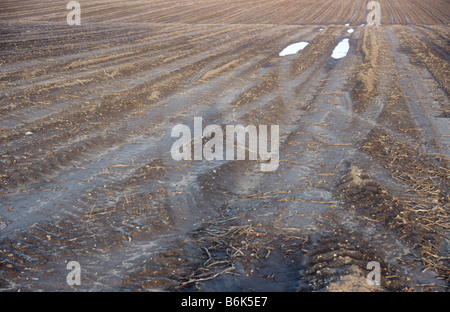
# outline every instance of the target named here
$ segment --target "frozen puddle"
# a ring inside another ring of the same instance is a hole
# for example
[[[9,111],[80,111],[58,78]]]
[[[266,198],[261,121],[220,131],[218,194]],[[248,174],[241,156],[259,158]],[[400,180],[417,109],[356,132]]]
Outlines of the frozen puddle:
[[[352,33],[355,31],[353,30],[355,29],[351,28],[347,30],[348,33]]]
[[[340,59],[345,57],[348,53],[349,49],[349,39],[348,38],[341,40],[338,44],[333,51],[332,56],[332,58],[336,59]]]
[[[300,51],[304,49],[308,44],[308,42],[297,42],[299,43],[295,43],[288,46],[282,51],[279,54],[279,56],[283,56],[295,54]]]

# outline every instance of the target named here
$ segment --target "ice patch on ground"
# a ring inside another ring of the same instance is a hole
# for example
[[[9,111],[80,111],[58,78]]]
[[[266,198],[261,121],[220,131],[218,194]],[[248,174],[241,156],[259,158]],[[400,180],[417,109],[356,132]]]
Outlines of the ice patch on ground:
[[[348,38],[341,40],[338,45],[337,45],[333,51],[332,56],[332,58],[336,59],[340,59],[345,57],[348,53],[350,47]]]
[[[295,54],[300,51],[304,49],[308,44],[308,42],[297,42],[299,43],[295,43],[288,46],[282,51],[279,54],[279,56],[283,56]]]
[[[355,31],[353,30],[355,29],[351,28],[347,30],[348,33],[352,33]]]

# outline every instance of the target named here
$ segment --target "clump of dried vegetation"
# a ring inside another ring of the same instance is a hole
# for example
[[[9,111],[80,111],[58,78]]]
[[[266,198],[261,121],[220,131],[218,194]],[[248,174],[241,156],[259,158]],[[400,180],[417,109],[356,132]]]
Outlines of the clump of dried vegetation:
[[[212,223],[206,223],[191,236],[190,242],[200,247],[203,251],[205,256],[204,261],[183,278],[179,282],[175,289],[187,288],[194,285],[199,282],[211,280],[223,274],[231,274],[239,276],[243,273],[237,271],[235,264],[239,261],[244,268],[249,264],[268,259],[275,249],[280,248],[285,255],[295,252],[301,251],[304,245],[308,240],[308,236],[300,237],[287,235],[283,229],[278,229],[279,235],[267,235],[274,231],[265,231],[262,225],[242,224],[243,219],[241,214],[240,216]]]
[[[422,260],[427,270],[434,270],[439,278],[450,282],[450,259],[445,253],[445,243],[450,225],[448,212],[450,199],[450,171],[447,165],[447,160],[440,155],[428,153],[406,143],[395,140],[385,130],[375,129],[361,146],[361,150],[367,153],[381,163],[395,181],[405,186],[404,190],[395,192],[376,182],[361,170],[354,166],[349,166],[349,171],[343,178],[343,183],[348,183],[340,189],[340,197],[345,200],[348,207],[368,214],[369,217],[379,222],[383,222],[386,227],[396,231],[400,239],[407,241],[412,249],[418,249]]]

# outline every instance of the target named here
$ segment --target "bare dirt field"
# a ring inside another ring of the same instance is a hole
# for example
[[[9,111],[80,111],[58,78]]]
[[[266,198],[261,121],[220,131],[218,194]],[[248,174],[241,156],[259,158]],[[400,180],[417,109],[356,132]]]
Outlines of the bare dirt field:
[[[136,1],[97,0],[81,2],[81,26],[67,25],[67,1],[3,0],[0,10],[0,291],[447,291],[450,280],[449,214],[450,202],[450,8],[447,0],[381,0],[381,26],[367,26],[367,1],[336,0]],[[173,161],[171,129],[180,123],[192,127],[195,117],[202,117],[205,125],[280,125],[280,162],[277,171],[261,172],[260,161]],[[66,283],[68,261],[78,261],[81,267],[81,286]],[[381,263],[381,286],[368,285],[369,261]],[[279,57],[281,50],[294,42],[309,42],[300,53]],[[341,39],[347,39],[350,47],[347,56],[337,59],[330,57]]]

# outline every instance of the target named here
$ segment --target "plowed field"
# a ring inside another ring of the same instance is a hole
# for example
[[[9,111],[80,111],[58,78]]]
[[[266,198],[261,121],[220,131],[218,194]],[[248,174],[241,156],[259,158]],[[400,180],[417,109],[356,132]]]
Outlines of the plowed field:
[[[381,0],[381,26],[367,26],[367,2],[346,0],[126,1],[105,0],[81,1],[81,26],[68,26],[66,1],[8,0],[2,2],[0,12],[0,291],[15,291],[447,291],[450,279],[449,220],[450,196],[450,27],[449,1],[442,0]],[[261,172],[259,160],[173,161],[171,129],[180,123],[192,127],[195,117],[202,117],[204,125],[280,125],[280,162],[277,171]],[[78,261],[81,267],[81,285],[68,286],[66,279],[69,261]],[[381,264],[381,286],[367,284],[368,264],[374,260]],[[278,56],[283,49],[294,42],[309,42],[306,47],[294,55]],[[342,59],[330,57],[341,40],[348,39],[349,51]]]

